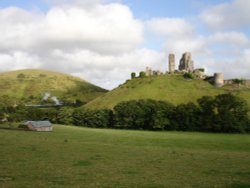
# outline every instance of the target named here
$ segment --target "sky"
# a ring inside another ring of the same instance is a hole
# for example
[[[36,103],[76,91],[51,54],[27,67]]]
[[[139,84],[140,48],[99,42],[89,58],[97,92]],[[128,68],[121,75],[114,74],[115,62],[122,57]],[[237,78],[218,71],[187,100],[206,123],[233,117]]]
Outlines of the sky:
[[[223,72],[226,79],[233,78],[241,78],[250,79],[250,0],[121,0],[4,0],[0,0],[0,72],[24,69],[44,69],[66,73],[76,76],[107,89],[113,89],[130,78],[131,71],[138,73],[148,66],[155,70],[166,72],[168,68],[168,53],[174,53],[176,58],[176,70],[182,54],[187,51],[191,52],[195,68],[205,68],[207,75],[211,75],[215,72]]]

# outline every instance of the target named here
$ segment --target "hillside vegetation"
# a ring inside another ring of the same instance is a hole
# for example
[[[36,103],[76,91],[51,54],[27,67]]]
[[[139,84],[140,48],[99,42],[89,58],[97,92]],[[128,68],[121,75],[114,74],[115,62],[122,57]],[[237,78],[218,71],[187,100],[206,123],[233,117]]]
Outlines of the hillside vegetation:
[[[0,74],[0,96],[8,95],[9,97],[18,101],[22,100],[24,102],[29,103],[40,102],[43,97],[45,93],[49,93],[53,96],[55,96],[60,100],[73,100],[78,99],[84,102],[88,102],[101,95],[107,91],[88,82],[76,77],[61,73],[43,70],[33,70],[29,69],[27,70],[22,70],[3,73]]]
[[[0,145],[1,156],[0,163],[0,187],[6,188],[11,187],[20,188],[25,187],[29,188],[38,187],[86,187],[90,188],[107,187],[120,187],[124,188],[128,187],[198,187],[209,188],[213,187],[228,188],[241,188],[250,187],[250,139],[249,135],[211,134],[202,133],[164,132],[133,131],[102,129],[94,129],[66,126],[54,125],[54,131],[50,133],[25,131],[5,130],[0,131],[1,144]]]
[[[232,92],[237,95],[246,99],[250,107],[250,89],[244,86],[232,85],[228,85],[221,88],[216,88],[208,82],[203,80],[196,80],[184,79],[182,75],[163,75],[161,76],[156,76],[141,78],[137,78],[127,81],[115,89],[96,99],[84,106],[87,108],[96,109],[105,108],[113,108],[117,104],[122,101],[134,100],[141,99],[147,99],[162,100],[170,102],[174,104],[179,104],[191,102],[196,102],[198,98],[206,95],[211,96],[215,96],[219,94]]]

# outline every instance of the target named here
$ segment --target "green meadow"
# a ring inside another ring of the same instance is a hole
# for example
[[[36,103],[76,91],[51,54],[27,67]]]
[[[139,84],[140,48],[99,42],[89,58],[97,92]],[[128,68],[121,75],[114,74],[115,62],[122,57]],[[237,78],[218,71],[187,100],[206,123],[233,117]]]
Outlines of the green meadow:
[[[54,125],[54,132],[36,132],[4,129],[0,129],[0,187],[6,188],[13,187],[17,188],[30,187],[103,187],[206,187],[218,187],[241,188],[250,187],[250,135],[238,134],[219,134],[184,132],[158,132],[142,131],[120,130],[96,129],[68,126]]]
[[[89,102],[85,107],[93,109],[112,108],[117,104],[123,101],[146,99],[160,100],[167,101],[175,105],[189,103],[187,102],[192,102],[196,103],[197,99],[198,99],[204,96],[214,96],[225,93],[232,93],[236,95],[241,97],[247,101],[250,107],[250,87],[242,85],[241,86],[233,84],[234,85],[226,85],[220,88],[216,88],[208,82],[203,80],[191,80],[183,78],[183,75],[179,74],[172,74],[174,75],[167,74],[169,75],[154,76],[142,78],[137,78],[127,81],[123,84],[109,92]]]
[[[86,81],[79,78],[62,73],[45,70],[37,69],[27,69],[23,70],[0,73],[0,96],[8,96],[11,100],[15,100],[17,102],[23,101],[26,103],[40,103],[45,93],[48,92],[53,96],[57,96],[61,100],[67,100],[80,99],[83,101],[88,102],[99,96],[100,96],[107,92],[106,90],[92,84]]]

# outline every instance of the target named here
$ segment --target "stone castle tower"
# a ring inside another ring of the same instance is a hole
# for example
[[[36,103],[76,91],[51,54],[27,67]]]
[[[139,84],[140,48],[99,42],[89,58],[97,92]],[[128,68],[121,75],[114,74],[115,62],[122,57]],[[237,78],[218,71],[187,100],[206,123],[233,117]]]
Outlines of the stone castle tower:
[[[214,73],[214,86],[217,87],[222,87],[224,84],[224,74],[222,73]]]
[[[147,67],[146,66],[146,71],[145,72],[146,76],[152,76],[153,72],[151,68]]]
[[[186,71],[190,72],[194,70],[194,63],[191,57],[191,53],[189,52],[185,52],[182,56],[181,61],[180,59],[179,70],[182,71]]]
[[[169,54],[169,72],[172,73],[175,71],[175,55],[173,54]]]

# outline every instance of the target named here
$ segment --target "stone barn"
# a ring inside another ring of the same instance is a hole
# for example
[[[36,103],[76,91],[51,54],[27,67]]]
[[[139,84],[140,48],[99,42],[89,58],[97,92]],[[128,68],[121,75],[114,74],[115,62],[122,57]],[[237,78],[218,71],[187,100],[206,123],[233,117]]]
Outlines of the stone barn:
[[[29,130],[36,131],[52,131],[53,129],[52,125],[50,121],[28,121],[23,124],[26,125]]]

